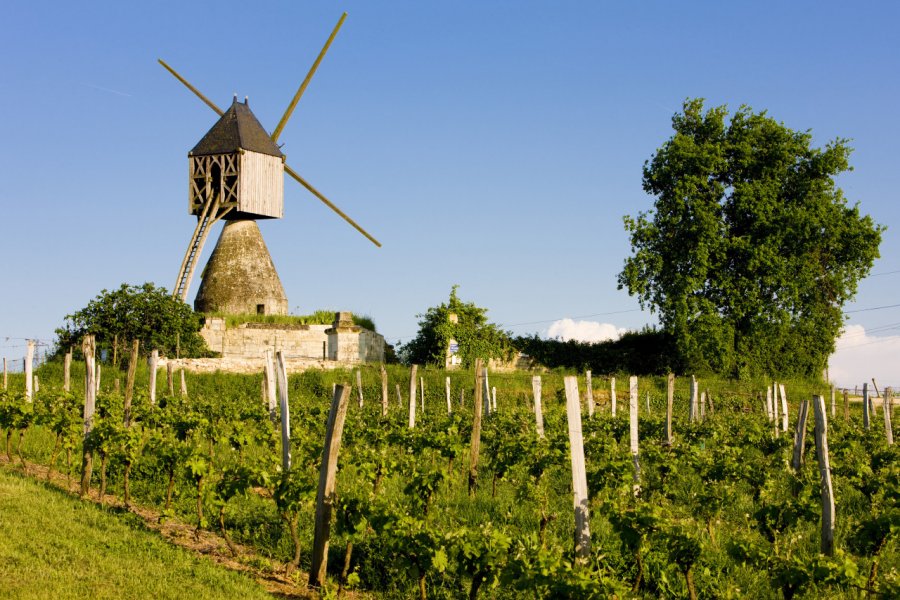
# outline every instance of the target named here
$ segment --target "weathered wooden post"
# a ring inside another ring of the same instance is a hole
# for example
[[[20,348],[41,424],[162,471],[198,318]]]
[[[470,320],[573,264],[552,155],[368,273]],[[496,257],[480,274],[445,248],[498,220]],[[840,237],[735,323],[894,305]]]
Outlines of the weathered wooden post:
[[[844,409],[844,420],[849,422],[850,418],[850,411],[849,394],[849,390],[845,388],[843,391]]]
[[[445,377],[445,384],[446,400],[448,415],[452,414],[451,395],[451,382],[450,377]]]
[[[487,367],[486,366],[482,368],[483,396],[483,398],[486,404],[486,414],[490,415],[493,411],[492,410],[490,390],[489,381],[489,376]]]
[[[82,474],[80,490],[80,496],[88,494],[92,470],[92,455],[89,444],[86,443],[93,425],[93,417],[95,409],[96,393],[95,372],[95,340],[93,335],[89,334],[84,337],[82,347],[85,363],[85,397],[83,415],[83,441]]]
[[[888,387],[884,389],[883,398],[883,412],[885,428],[886,439],[888,446],[893,444],[892,424],[891,417],[893,403],[892,396],[892,388]]]
[[[34,393],[33,386],[33,364],[35,345],[34,340],[28,339],[26,342],[26,354],[24,362],[25,382],[25,398],[26,402],[32,402]]]
[[[699,420],[701,421],[705,420],[706,414],[706,400],[707,400],[705,391],[701,392],[700,391],[699,408]]]
[[[325,444],[320,469],[320,475],[316,503],[313,551],[309,583],[310,587],[321,587],[326,580],[328,551],[331,521],[336,485],[336,473],[343,428],[346,416],[350,389],[348,385],[337,385],[327,420]]]
[[[640,477],[639,454],[638,425],[638,378],[632,375],[629,379],[629,400],[630,440],[630,450],[632,455],[633,465],[633,492],[636,497],[640,492]]]
[[[71,386],[70,380],[71,376],[72,350],[71,352],[71,348],[64,356],[64,376],[63,389],[66,393],[70,392]]]
[[[699,415],[699,405],[698,384],[695,376],[691,375],[690,392],[689,419],[690,422],[697,422]]]
[[[862,394],[863,404],[863,425],[864,429],[868,431],[870,428],[870,411],[871,405],[869,399],[868,387],[868,383],[864,381],[863,386]]]
[[[780,429],[779,406],[779,387],[777,383],[773,383],[773,410],[774,432],[776,436],[779,436],[781,432]]]
[[[396,394],[398,401],[398,406],[402,407],[403,404],[401,391],[399,382],[398,384],[397,382],[395,385]]]
[[[126,379],[126,383],[124,399],[124,423],[127,428],[131,423],[131,409],[134,391],[135,380],[137,364],[139,356],[140,342],[138,339],[133,340]]]
[[[491,396],[493,408],[493,411],[496,412],[497,410],[497,390],[496,386],[492,386],[491,389]]]
[[[470,497],[474,496],[477,483],[478,466],[480,450],[481,432],[483,405],[483,376],[482,359],[477,358],[475,364],[475,386],[473,411],[474,413],[470,444],[468,487],[468,492]]]
[[[168,393],[169,397],[174,397],[174,364],[171,359],[168,359],[166,364],[167,374],[167,379]]]
[[[154,406],[156,401],[157,377],[158,360],[159,354],[157,349],[154,349],[151,353],[149,359],[149,398],[151,406]]]
[[[266,393],[267,405],[270,419],[273,424],[277,423],[278,417],[278,411],[276,398],[277,394],[276,377],[276,373],[273,358],[273,349],[267,348],[264,354],[264,378]]]
[[[181,397],[186,398],[188,394],[185,377],[185,372],[183,368],[180,371],[180,393]]]
[[[416,388],[417,380],[416,382],[417,365],[413,364],[411,368],[409,388],[409,420],[408,425],[410,429],[415,428],[416,404]]]
[[[280,403],[281,423],[282,455],[282,472],[287,473],[291,467],[290,417],[289,408],[288,382],[283,352],[279,350],[276,354],[276,373]]]
[[[381,364],[380,367],[381,381],[382,401],[382,417],[386,416],[388,412],[389,397],[388,388],[388,378],[384,364]]]
[[[544,438],[544,427],[542,411],[542,381],[540,376],[532,376],[532,384],[534,403],[534,409],[536,421],[536,431],[539,438]]]
[[[420,376],[419,379],[419,388],[421,409],[423,416],[425,412],[425,393],[424,378]]]
[[[615,377],[610,377],[610,392],[611,412],[611,416],[614,417],[616,416],[617,408],[617,402],[615,381]]]
[[[799,406],[798,417],[795,430],[792,461],[792,467],[795,472],[799,472],[804,462],[806,429],[809,401],[804,399]]]
[[[35,395],[39,393],[40,392],[40,388],[39,379],[37,375],[33,375],[33,391]]]
[[[836,418],[836,395],[835,386],[831,385],[830,388],[831,412],[832,419]]]
[[[585,374],[586,384],[586,401],[588,410],[588,414],[589,418],[593,418],[594,410],[594,404],[592,390],[592,374],[591,370],[586,370]]]
[[[589,503],[586,476],[581,417],[581,402],[576,377],[568,376],[564,379],[566,398],[566,406],[572,470],[572,483],[575,524],[574,542],[575,546],[575,563],[584,566],[590,558],[591,544],[589,521]]]
[[[816,395],[813,399],[815,422],[815,432],[816,448],[820,474],[822,509],[821,540],[820,551],[827,556],[832,556],[834,547],[835,511],[827,439],[827,419],[825,410],[824,397]]]
[[[674,383],[675,377],[673,373],[669,373],[667,376],[667,401],[666,424],[665,435],[666,441],[666,445],[671,446],[674,441],[672,422],[674,398]]]
[[[101,364],[98,360],[95,363],[96,374],[95,383],[95,393],[99,395],[101,384]]]
[[[770,423],[774,420],[774,413],[772,393],[772,388],[770,385],[766,390],[766,415]]]
[[[789,416],[788,405],[785,390],[785,384],[779,384],[781,407],[781,416],[782,432],[787,433],[789,426]]]
[[[362,386],[361,375],[361,370],[357,368],[356,373],[356,383],[358,398],[358,405],[361,409],[364,405],[364,399]]]

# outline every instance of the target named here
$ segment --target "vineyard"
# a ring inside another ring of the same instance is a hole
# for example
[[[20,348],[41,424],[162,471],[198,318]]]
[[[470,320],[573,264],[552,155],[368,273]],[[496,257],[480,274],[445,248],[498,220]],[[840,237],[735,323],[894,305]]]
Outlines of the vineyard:
[[[307,573],[325,596],[348,588],[383,598],[607,598],[821,598],[900,597],[900,460],[880,421],[885,405],[839,404],[814,415],[826,417],[834,511],[833,548],[823,549],[823,481],[811,403],[806,422],[800,401],[831,394],[824,385],[787,384],[787,416],[767,414],[766,383],[674,381],[671,432],[667,420],[667,378],[640,378],[632,388],[627,376],[566,379],[562,373],[542,373],[539,385],[529,373],[490,373],[488,385],[479,371],[411,370],[389,364],[385,372],[367,365],[353,371],[307,371],[288,377],[280,392],[290,400],[281,412],[270,409],[265,375],[186,375],[184,389],[160,372],[153,404],[145,365],[126,376],[135,386],[119,385],[117,370],[105,369],[89,434],[84,434],[84,364],[72,364],[72,392],[63,392],[63,364],[47,363],[38,370],[40,385],[26,394],[22,375],[13,375],[0,398],[7,470],[36,462],[75,481],[92,470],[87,495],[115,494],[127,505],[154,507],[164,516],[217,532],[236,553],[249,546],[273,572]],[[574,455],[572,406],[579,413],[584,479],[573,476]],[[337,461],[329,483],[322,455]],[[289,418],[289,446],[282,441],[281,419]],[[691,403],[693,388],[703,390],[701,405]]]

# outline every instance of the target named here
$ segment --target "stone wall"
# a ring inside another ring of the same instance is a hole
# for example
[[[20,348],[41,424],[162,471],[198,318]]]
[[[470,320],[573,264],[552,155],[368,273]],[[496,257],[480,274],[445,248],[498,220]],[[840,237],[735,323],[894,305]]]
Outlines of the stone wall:
[[[261,359],[267,349],[284,352],[286,359],[298,361],[335,361],[341,363],[380,362],[384,360],[385,341],[380,334],[351,324],[349,313],[339,313],[332,325],[297,325],[262,323],[244,323],[228,329],[224,318],[207,318],[205,324],[200,333],[211,350],[220,353],[222,359]]]

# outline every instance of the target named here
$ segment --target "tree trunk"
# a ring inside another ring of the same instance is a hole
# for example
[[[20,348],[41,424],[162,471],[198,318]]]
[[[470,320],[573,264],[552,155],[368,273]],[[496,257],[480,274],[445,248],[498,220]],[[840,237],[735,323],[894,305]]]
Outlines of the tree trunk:
[[[479,572],[474,575],[472,581],[470,588],[469,596],[469,600],[476,600],[478,595],[479,590],[484,580],[483,575]]]
[[[342,569],[339,586],[339,592],[343,590],[344,584],[345,586],[350,569],[352,556],[353,545],[352,541],[347,541],[343,567]]]
[[[126,509],[130,508],[130,471],[132,466],[130,462],[127,462],[125,466],[124,475],[124,485],[123,483],[124,491],[123,490],[124,497],[124,504]]]
[[[689,596],[690,600],[697,600],[697,594],[693,578],[693,573],[691,568],[689,568],[684,572],[686,583],[688,588]]]
[[[108,457],[107,453],[101,453],[101,467],[100,478],[99,499],[102,505],[106,490],[106,473]]]
[[[227,531],[224,518],[225,512],[225,505],[220,507],[219,516],[219,523],[221,532],[224,539],[229,549],[234,557],[237,557],[238,553],[236,547],[230,538]]]

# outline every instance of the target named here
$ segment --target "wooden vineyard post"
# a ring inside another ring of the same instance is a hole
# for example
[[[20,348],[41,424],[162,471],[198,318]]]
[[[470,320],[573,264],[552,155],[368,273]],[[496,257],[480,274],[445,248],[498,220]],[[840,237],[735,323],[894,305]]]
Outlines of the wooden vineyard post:
[[[497,391],[496,386],[492,386],[491,389],[491,396],[493,408],[493,411],[496,412],[497,410]]]
[[[71,386],[71,374],[72,352],[70,349],[65,355],[64,360],[64,374],[63,389],[66,393],[70,392]]]
[[[361,370],[357,368],[356,373],[356,382],[358,398],[358,405],[361,409],[364,405],[364,399],[362,386],[361,375]]]
[[[277,418],[278,412],[276,396],[277,396],[276,375],[275,367],[273,359],[273,350],[267,348],[265,352],[264,374],[267,404],[270,419],[273,424],[277,422]]]
[[[96,394],[95,371],[95,340],[93,335],[89,334],[84,337],[82,347],[85,363],[85,397],[83,415],[83,438],[85,442],[83,445],[82,472],[80,495],[84,496],[88,493],[92,471],[92,456],[89,444],[86,443],[93,425],[93,417],[95,409]]]
[[[496,407],[491,405],[491,398],[489,382],[489,376],[488,369],[485,365],[483,368],[483,374],[482,378],[483,382],[483,388],[484,400],[486,403],[487,410],[486,412],[489,416]]]
[[[24,364],[25,382],[25,398],[26,402],[32,402],[34,393],[33,386],[33,364],[35,344],[34,340],[28,339],[26,342],[27,346]]]
[[[33,375],[33,391],[35,395],[39,393],[40,391],[39,379],[37,375]]]
[[[615,377],[610,377],[610,392],[611,412],[611,416],[616,417],[617,407],[616,389],[615,382]]]
[[[156,399],[157,375],[158,360],[159,354],[157,349],[154,349],[151,353],[149,360],[149,398],[151,406],[155,405]]]
[[[395,385],[396,394],[398,401],[398,406],[402,407],[403,402],[402,401],[402,396],[400,387],[399,383]]]
[[[101,365],[99,362],[95,362],[96,375],[95,378],[95,395],[99,394],[100,390],[101,376]]]
[[[766,392],[766,412],[767,418],[771,423],[774,418],[773,405],[772,391],[772,387],[767,387]]]
[[[774,432],[776,436],[780,436],[779,405],[779,388],[777,383],[773,383],[772,387],[773,389],[773,410]]]
[[[832,556],[834,548],[835,508],[830,469],[829,454],[827,440],[827,419],[823,397],[816,395],[813,399],[814,408],[816,449],[820,473],[822,511],[820,552],[828,556]]]
[[[183,368],[180,371],[180,394],[182,398],[186,398],[188,394],[185,377],[185,372]]]
[[[586,401],[588,410],[588,414],[589,418],[593,418],[594,410],[594,404],[592,390],[592,374],[591,370],[586,370],[585,374],[586,384]]]
[[[704,392],[700,392],[699,405],[699,420],[704,421],[706,417],[706,403],[707,399],[705,390]]]
[[[689,422],[697,422],[699,414],[698,407],[698,384],[694,375],[691,376],[690,391],[689,418]]]
[[[799,472],[804,460],[805,446],[806,426],[809,402],[808,400],[803,400],[800,405],[798,413],[798,418],[795,431],[792,461],[792,467],[795,472]]]
[[[483,406],[483,378],[482,359],[477,358],[475,365],[475,387],[473,408],[474,416],[470,443],[468,491],[470,497],[474,496],[477,483],[477,477],[480,447]]]
[[[589,503],[586,476],[581,417],[581,403],[576,376],[566,376],[564,380],[566,399],[566,404],[572,473],[572,483],[575,526],[574,540],[575,544],[575,563],[584,566],[589,561],[591,550],[591,541],[589,525]]]
[[[131,408],[134,390],[137,363],[139,355],[140,341],[136,339],[132,342],[132,347],[126,379],[126,385],[124,399],[124,423],[127,428],[131,423]]]
[[[863,406],[863,425],[864,429],[868,431],[870,428],[870,411],[871,405],[869,399],[868,387],[868,383],[864,381],[863,386],[862,394]]]
[[[534,403],[534,408],[536,423],[536,431],[539,438],[544,438],[544,427],[542,409],[542,381],[540,376],[532,376],[532,384]]]
[[[381,382],[382,400],[382,417],[386,416],[388,412],[389,397],[388,388],[388,379],[386,371],[384,364],[381,364],[380,367]]]
[[[884,389],[883,398],[883,412],[886,438],[887,444],[892,446],[893,442],[891,415],[893,403],[892,396],[892,388],[888,387]]]
[[[290,426],[288,383],[285,363],[282,350],[276,353],[276,373],[280,403],[281,425],[282,453],[282,472],[287,473],[291,467]]]
[[[784,384],[779,384],[781,407],[781,416],[782,432],[787,432],[789,427],[789,416],[788,405],[785,390]]]
[[[849,392],[849,391],[846,387],[843,391],[844,409],[844,420],[849,422],[850,416]]]
[[[167,377],[168,395],[173,398],[174,394],[174,363],[169,359],[166,365],[167,373]]]
[[[424,378],[420,376],[419,379],[419,387],[420,399],[421,411],[424,416],[425,410],[425,393]]]
[[[830,389],[831,411],[831,415],[832,419],[836,418],[836,395],[835,386],[831,385]]]
[[[629,418],[630,450],[633,462],[633,492],[636,497],[640,492],[640,476],[638,434],[638,378],[632,375],[629,380]]]
[[[667,376],[667,401],[666,424],[665,435],[666,441],[666,445],[671,446],[674,441],[672,422],[674,398],[674,383],[675,377],[673,373],[669,373]]]
[[[336,485],[336,473],[343,428],[346,416],[350,390],[349,385],[338,385],[335,389],[327,421],[325,442],[321,464],[316,503],[313,551],[309,583],[310,587],[321,587],[326,579],[328,550],[331,521]]]
[[[417,380],[416,382],[417,365],[413,364],[411,368],[409,388],[409,416],[408,427],[411,429],[415,427],[416,405],[416,388]]]
[[[451,395],[451,382],[450,377],[445,377],[445,386],[447,410],[449,416],[452,412]]]
[[[646,408],[647,416],[651,416],[650,392],[648,391],[645,396],[646,404]]]

